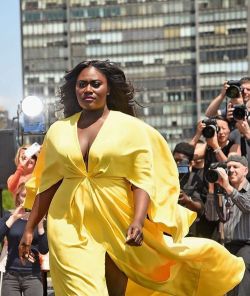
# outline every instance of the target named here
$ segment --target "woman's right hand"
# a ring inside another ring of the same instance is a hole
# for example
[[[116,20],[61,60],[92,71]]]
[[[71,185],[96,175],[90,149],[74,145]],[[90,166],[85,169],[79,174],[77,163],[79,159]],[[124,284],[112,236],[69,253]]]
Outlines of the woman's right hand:
[[[206,125],[203,121],[199,121],[197,124],[196,130],[196,134],[201,136],[201,135],[203,131],[206,126]]]
[[[31,251],[31,245],[33,238],[33,232],[30,232],[27,230],[26,229],[23,235],[18,248],[19,250],[19,257],[21,261],[22,264],[25,265],[26,261],[27,260],[34,264],[35,260],[35,256]]]
[[[221,90],[221,94],[220,92],[221,96],[225,97],[226,96],[226,92],[227,90],[230,86],[229,84],[228,86],[228,81],[224,81],[223,86]]]
[[[131,246],[141,246],[143,242],[143,224],[139,222],[135,221],[133,221],[130,225],[127,231],[126,241],[125,243]]]
[[[12,216],[16,219],[15,220],[23,218],[25,215],[25,208],[24,210],[23,205],[18,205],[20,206],[17,206],[13,213],[12,212]]]
[[[14,211],[11,216],[10,216],[6,222],[7,227],[10,228],[11,228],[14,223],[19,219],[23,218],[25,214],[25,211],[22,205],[19,205]]]

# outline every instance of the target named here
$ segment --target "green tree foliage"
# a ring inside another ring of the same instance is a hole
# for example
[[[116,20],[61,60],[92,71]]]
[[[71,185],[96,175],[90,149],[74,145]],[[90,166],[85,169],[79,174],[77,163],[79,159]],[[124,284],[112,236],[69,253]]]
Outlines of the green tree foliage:
[[[7,190],[3,190],[3,198],[2,203],[3,203],[2,205],[4,210],[14,209],[13,208],[15,207],[14,200],[11,193]]]

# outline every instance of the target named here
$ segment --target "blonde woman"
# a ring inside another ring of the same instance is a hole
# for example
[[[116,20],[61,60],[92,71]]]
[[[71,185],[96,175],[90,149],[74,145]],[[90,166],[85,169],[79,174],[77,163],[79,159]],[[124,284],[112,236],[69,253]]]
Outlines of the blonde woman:
[[[25,150],[31,145],[22,145],[18,150],[15,157],[16,170],[15,173],[10,176],[7,181],[8,190],[12,193],[14,198],[15,198],[17,191],[18,188],[21,183],[24,183],[30,178],[36,163],[37,156],[35,155],[30,158],[26,156],[25,155]]]

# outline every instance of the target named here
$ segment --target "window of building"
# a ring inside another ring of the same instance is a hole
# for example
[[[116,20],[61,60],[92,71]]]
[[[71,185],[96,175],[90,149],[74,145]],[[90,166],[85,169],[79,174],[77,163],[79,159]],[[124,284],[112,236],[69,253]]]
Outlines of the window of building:
[[[86,27],[86,30],[91,31],[95,31],[96,29],[96,31],[101,29],[101,23],[100,19],[87,19],[85,23]]]
[[[48,86],[48,95],[51,96],[55,96],[55,88],[52,86]]]
[[[96,7],[90,7],[92,8],[88,8],[87,11],[87,17],[100,17],[101,15],[100,8]]]
[[[34,9],[38,9],[38,2],[36,1],[30,1],[26,2],[26,9],[28,10],[31,9],[29,10]]]
[[[34,84],[39,83],[39,78],[37,77],[31,77],[33,78],[28,78],[27,81],[28,84]]]
[[[228,29],[228,33],[231,34],[237,34],[246,33],[246,28],[230,28],[232,29]]]
[[[74,7],[71,11],[71,15],[72,19],[77,18],[82,18],[87,17],[87,10],[85,9],[80,8],[74,9]]]
[[[40,21],[42,19],[41,14],[40,12],[24,12],[24,14],[23,14],[25,22],[31,22]]]
[[[55,82],[55,78],[53,77],[48,77],[48,83],[50,84],[54,84]]]
[[[66,20],[66,11],[64,10],[48,10],[43,13],[44,20],[52,21],[59,20]]]
[[[106,17],[119,16],[121,15],[120,10],[120,6],[112,6],[110,7],[104,7],[103,10],[103,16]]]

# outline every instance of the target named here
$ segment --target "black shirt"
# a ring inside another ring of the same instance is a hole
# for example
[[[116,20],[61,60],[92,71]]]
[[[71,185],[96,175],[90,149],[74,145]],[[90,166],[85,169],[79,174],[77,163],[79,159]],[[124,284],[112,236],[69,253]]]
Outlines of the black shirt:
[[[13,271],[22,273],[33,274],[38,274],[40,271],[39,256],[39,252],[42,254],[46,254],[48,251],[48,246],[47,235],[44,233],[43,235],[39,235],[37,229],[35,230],[34,234],[34,238],[31,246],[31,250],[35,255],[35,262],[33,263],[26,261],[26,265],[22,265],[22,264],[19,258],[18,251],[18,247],[21,239],[24,232],[24,229],[27,223],[27,220],[19,219],[9,228],[6,224],[6,222],[9,218],[11,214],[7,213],[4,217],[0,219],[0,240],[3,241],[4,237],[7,236],[8,246],[8,253],[6,267],[6,271]]]

